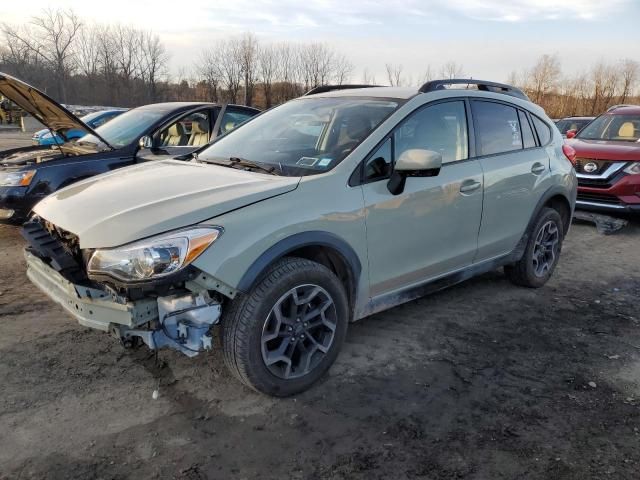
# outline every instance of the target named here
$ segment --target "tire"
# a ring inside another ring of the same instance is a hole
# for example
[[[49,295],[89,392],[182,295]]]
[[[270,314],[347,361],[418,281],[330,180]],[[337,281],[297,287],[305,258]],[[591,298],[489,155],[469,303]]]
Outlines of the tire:
[[[225,362],[230,371],[244,384],[255,390],[269,395],[281,397],[293,395],[306,390],[319,380],[334,362],[345,339],[349,317],[349,310],[347,296],[342,284],[335,274],[323,265],[301,258],[285,257],[274,264],[248,294],[238,297],[231,303],[222,320],[222,337]],[[324,315],[310,316],[322,310]],[[289,360],[283,360],[289,354]]]
[[[505,266],[505,273],[511,282],[517,285],[532,288],[540,288],[549,280],[558,262],[564,237],[563,223],[560,214],[554,209],[544,207],[540,213],[533,227],[524,253],[521,259],[513,265]],[[549,246],[552,238],[555,239],[553,245]],[[542,268],[543,263],[547,264],[546,268]]]

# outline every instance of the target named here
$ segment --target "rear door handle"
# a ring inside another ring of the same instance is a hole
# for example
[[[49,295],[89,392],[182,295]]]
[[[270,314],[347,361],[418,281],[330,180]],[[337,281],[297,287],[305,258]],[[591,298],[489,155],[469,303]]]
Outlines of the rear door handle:
[[[539,175],[543,173],[546,169],[546,167],[543,163],[535,162],[531,168],[531,172],[535,175]]]
[[[470,179],[463,181],[460,187],[460,193],[464,194],[468,194],[476,190],[481,187],[482,183],[477,181]]]

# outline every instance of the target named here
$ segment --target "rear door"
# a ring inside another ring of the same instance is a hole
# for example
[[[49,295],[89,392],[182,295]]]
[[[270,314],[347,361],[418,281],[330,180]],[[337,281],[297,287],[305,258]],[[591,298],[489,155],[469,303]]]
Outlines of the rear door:
[[[484,197],[482,219],[478,240],[478,251],[476,262],[500,256],[511,252],[515,247],[522,236],[540,199],[550,184],[549,158],[544,146],[550,142],[551,137],[549,127],[541,120],[541,142],[535,133],[532,116],[527,112],[507,102],[484,100],[471,100],[478,158],[484,174]]]
[[[217,128],[217,134],[220,135],[226,134],[247,120],[256,115],[257,112],[254,110],[237,106],[227,106],[223,110],[219,121],[216,122]]]

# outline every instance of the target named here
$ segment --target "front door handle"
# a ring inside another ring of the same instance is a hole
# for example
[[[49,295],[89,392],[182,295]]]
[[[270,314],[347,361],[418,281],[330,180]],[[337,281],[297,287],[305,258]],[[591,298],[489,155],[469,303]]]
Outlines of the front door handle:
[[[539,162],[535,162],[537,163],[534,163],[531,169],[531,172],[535,175],[539,175],[543,173],[546,169],[545,165]]]
[[[478,189],[482,185],[481,182],[476,181],[471,179],[463,181],[460,187],[460,193],[464,194],[468,194]]]

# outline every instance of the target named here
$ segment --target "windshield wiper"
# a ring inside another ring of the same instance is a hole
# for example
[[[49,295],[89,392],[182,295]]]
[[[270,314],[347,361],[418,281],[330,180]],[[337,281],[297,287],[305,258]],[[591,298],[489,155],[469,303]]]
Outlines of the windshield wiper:
[[[270,166],[239,157],[231,157],[227,159],[205,159],[195,155],[194,158],[197,161],[215,164],[232,168],[252,170],[251,169],[263,171],[263,172],[274,175],[281,175],[282,169],[279,173],[274,166]]]
[[[267,165],[263,164],[246,159],[238,157],[230,157],[229,160],[234,166],[238,166],[248,168],[254,168],[265,172],[270,174],[277,175],[281,175],[276,170],[275,166]]]

